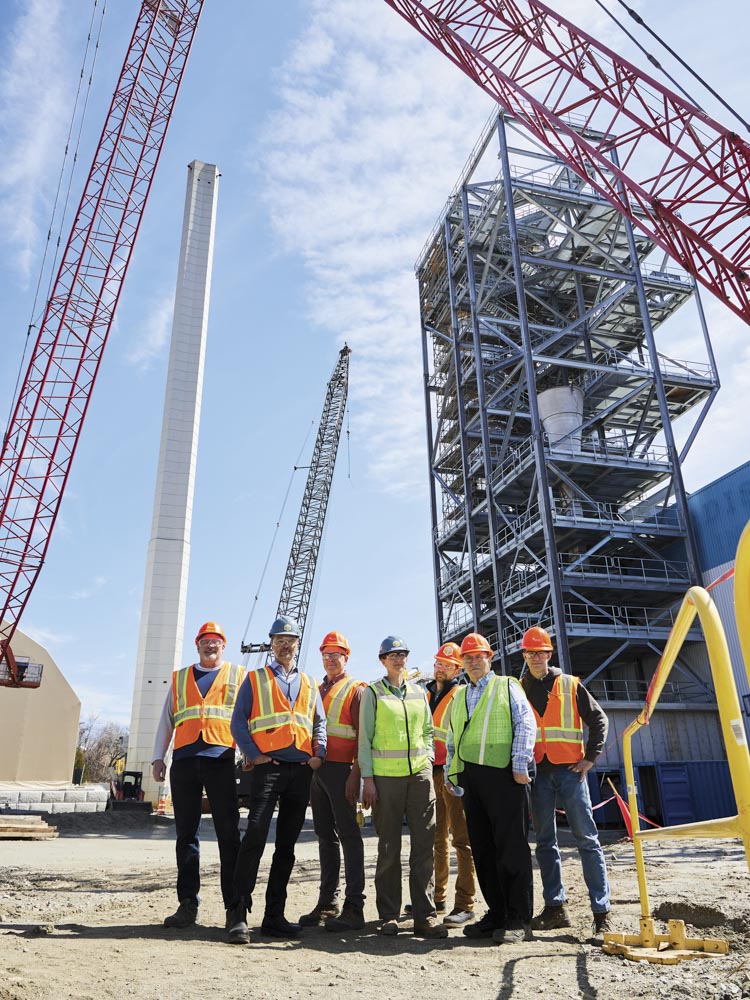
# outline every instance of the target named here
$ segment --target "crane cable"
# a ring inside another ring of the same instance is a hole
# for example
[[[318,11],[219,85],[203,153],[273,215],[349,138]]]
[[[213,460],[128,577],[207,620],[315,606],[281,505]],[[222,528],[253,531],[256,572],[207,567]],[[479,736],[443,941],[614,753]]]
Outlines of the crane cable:
[[[732,115],[750,132],[750,124],[726,101],[650,27],[638,13],[627,5],[623,0],[616,0],[637,23],[642,27],[685,69]],[[594,0],[600,9],[614,22],[645,56],[651,64],[665,76],[681,94],[697,107],[701,106],[692,96],[662,65],[657,58],[644,47],[627,29],[612,12],[607,9],[602,0]]]
[[[292,471],[277,519],[272,538],[252,603],[251,608],[242,639],[242,644],[245,645],[247,637],[257,606],[259,596],[271,558],[295,475],[300,467],[299,463],[305,450],[312,428],[316,425],[312,419],[296,461],[293,466]],[[244,666],[248,663],[250,654],[245,654]]]
[[[55,251],[49,272],[46,302],[51,292],[61,241],[61,236],[66,214],[81,142],[81,138],[92,87],[106,9],[106,0],[103,0],[90,68],[75,140],[75,148],[70,168],[63,206],[56,229],[55,222],[75,125],[88,58],[94,32],[94,21],[99,0],[93,0],[91,15],[77,87],[61,164],[41,263],[39,269],[33,302],[14,388],[10,398],[10,405],[3,436],[2,447],[6,443],[17,401],[20,384],[32,331],[35,327],[35,318],[53,232],[55,236]]]

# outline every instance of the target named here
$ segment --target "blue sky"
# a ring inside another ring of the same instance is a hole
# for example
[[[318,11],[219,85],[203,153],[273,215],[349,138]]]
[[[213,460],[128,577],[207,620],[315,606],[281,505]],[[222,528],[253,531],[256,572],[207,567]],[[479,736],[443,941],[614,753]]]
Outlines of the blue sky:
[[[128,724],[155,475],[187,162],[197,158],[218,164],[221,178],[194,514],[184,662],[192,659],[194,628],[207,618],[223,623],[235,659],[294,461],[312,424],[317,424],[326,383],[344,339],[352,346],[349,454],[343,439],[310,627],[312,638],[338,628],[351,639],[353,672],[367,679],[377,676],[377,644],[386,633],[401,632],[411,644],[413,665],[427,667],[436,648],[417,294],[414,262],[492,107],[488,99],[380,0],[279,0],[274,4],[207,0],[43,573],[21,625],[49,649],[83,702],[83,711]],[[91,11],[91,0],[27,0],[2,4],[0,15],[0,290],[4,307],[0,398],[7,401],[16,381]],[[742,407],[750,386],[750,339],[747,328],[706,294],[704,299],[724,386],[684,469],[688,488],[695,489],[750,457]],[[704,4],[640,2],[640,13],[745,116],[747,12],[736,2],[716,6],[707,24]],[[139,6],[122,0],[109,4],[78,162],[87,169]],[[275,610],[306,473],[298,472],[249,638],[262,638]],[[569,0],[558,7],[576,22],[628,51],[593,0]],[[667,353],[690,359],[691,333],[673,333]],[[72,185],[76,204],[84,180],[79,171]],[[703,107],[725,120],[706,98]],[[319,674],[317,654],[308,663]]]

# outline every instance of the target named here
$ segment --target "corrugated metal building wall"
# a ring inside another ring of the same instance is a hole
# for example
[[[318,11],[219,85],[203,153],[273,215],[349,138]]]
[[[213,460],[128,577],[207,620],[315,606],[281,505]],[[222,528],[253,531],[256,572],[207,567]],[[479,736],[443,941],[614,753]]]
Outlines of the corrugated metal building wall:
[[[711,819],[736,813],[736,805],[716,706],[712,694],[703,705],[682,701],[672,705],[662,698],[649,726],[638,730],[632,745],[641,813],[663,826]],[[688,496],[688,507],[696,539],[704,587],[708,586],[734,567],[736,549],[741,534],[750,517],[750,461]],[[609,699],[606,706],[610,724],[607,749],[588,778],[594,805],[610,797],[609,778],[622,793],[625,783],[621,755],[621,734],[634,717],[632,705],[616,705]],[[746,730],[750,737],[750,686],[739,643],[734,610],[734,581],[731,577],[710,590],[725,629]],[[704,645],[695,643],[684,646],[679,658],[698,678],[710,683],[710,666]],[[599,824],[619,824],[621,818],[614,802],[595,811]],[[642,658],[642,671],[649,678],[656,669],[658,656]],[[674,558],[681,558],[681,550],[675,549]]]
[[[734,566],[737,545],[741,534],[750,517],[750,461],[742,465],[690,495],[688,505],[695,533],[704,585],[708,586]],[[730,578],[711,589],[711,595],[719,612],[726,635],[746,730],[750,736],[750,686],[740,647],[734,612],[734,579]]]

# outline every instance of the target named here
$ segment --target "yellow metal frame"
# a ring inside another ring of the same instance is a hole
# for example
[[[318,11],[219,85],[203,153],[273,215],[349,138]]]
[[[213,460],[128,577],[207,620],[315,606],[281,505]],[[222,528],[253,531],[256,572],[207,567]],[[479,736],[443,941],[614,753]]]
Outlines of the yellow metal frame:
[[[670,963],[689,958],[728,953],[728,942],[686,938],[683,921],[669,921],[669,935],[656,935],[651,915],[642,845],[643,841],[685,838],[740,838],[743,842],[747,863],[750,871],[750,757],[725,635],[716,606],[707,591],[700,587],[692,587],[685,596],[652,683],[645,707],[623,733],[623,753],[641,907],[640,935],[608,933],[604,937],[604,950],[631,958]],[[649,830],[640,829],[632,755],[632,735],[647,723],[697,613],[704,633],[715,688],[721,726],[738,812],[736,816]],[[734,586],[735,594],[735,614],[745,667],[750,682],[750,522],[741,536],[736,555]]]

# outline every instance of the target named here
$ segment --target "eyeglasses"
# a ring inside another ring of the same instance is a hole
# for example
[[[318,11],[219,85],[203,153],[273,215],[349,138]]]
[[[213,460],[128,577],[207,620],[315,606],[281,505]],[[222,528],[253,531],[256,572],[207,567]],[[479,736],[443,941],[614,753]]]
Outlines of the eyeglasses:
[[[551,650],[546,650],[544,651],[524,651],[524,655],[530,658],[542,658],[546,657],[551,656]]]
[[[408,652],[402,651],[394,652],[396,651],[386,654],[386,658],[390,658],[405,659],[409,656]]]
[[[198,644],[202,646],[215,645],[222,645],[224,641],[217,637],[213,638],[203,638],[198,641]]]
[[[324,651],[322,654],[323,658],[339,658],[344,656],[345,654],[341,652],[337,651]]]

